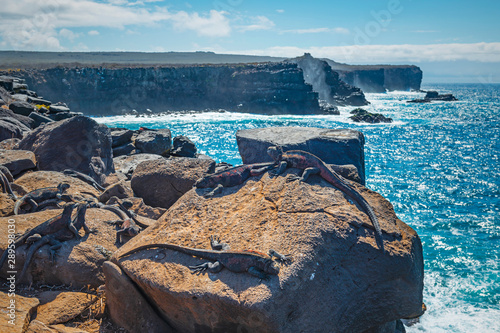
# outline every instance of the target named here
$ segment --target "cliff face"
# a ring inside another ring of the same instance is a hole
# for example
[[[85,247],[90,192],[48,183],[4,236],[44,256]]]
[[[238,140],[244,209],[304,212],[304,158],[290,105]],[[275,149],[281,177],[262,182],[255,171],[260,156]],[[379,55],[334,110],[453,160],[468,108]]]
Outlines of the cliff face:
[[[350,105],[353,106],[360,106],[369,104],[360,88],[358,88],[346,83],[340,79],[339,74],[333,70],[326,61],[312,57],[311,55],[306,53],[304,56],[296,58],[290,60],[290,62],[295,63],[303,70],[305,82],[312,85],[314,91],[318,92],[319,98],[333,105],[340,106]]]
[[[19,72],[29,85],[47,99],[65,101],[72,110],[94,115],[113,115],[126,113],[134,109],[140,112],[150,109],[154,112],[161,112],[171,110],[190,110],[223,109],[242,112],[272,114],[317,114],[322,112],[319,106],[317,93],[312,91],[312,86],[304,82],[302,70],[292,63],[267,63],[263,64],[178,66],[143,68],[121,68],[117,69],[95,68],[54,68],[38,70],[28,70]]]
[[[337,72],[343,81],[351,85],[361,88],[365,93],[380,92],[399,90],[407,91],[412,90],[419,90],[421,85],[422,77],[422,72],[420,68],[416,66],[406,65],[349,65],[338,63],[328,59],[325,59],[333,70]]]

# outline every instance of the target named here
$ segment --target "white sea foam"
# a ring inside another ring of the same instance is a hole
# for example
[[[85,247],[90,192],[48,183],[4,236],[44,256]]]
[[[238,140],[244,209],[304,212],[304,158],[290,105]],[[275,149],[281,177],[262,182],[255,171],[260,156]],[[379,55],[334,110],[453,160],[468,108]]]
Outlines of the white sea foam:
[[[489,307],[483,304],[472,304],[460,298],[462,289],[476,289],[480,292],[482,285],[471,276],[462,278],[458,277],[444,279],[440,274],[434,272],[425,274],[425,282],[424,301],[428,309],[426,313],[421,317],[419,323],[406,329],[408,333],[426,332],[435,333],[496,333],[500,332],[500,308],[493,305]]]

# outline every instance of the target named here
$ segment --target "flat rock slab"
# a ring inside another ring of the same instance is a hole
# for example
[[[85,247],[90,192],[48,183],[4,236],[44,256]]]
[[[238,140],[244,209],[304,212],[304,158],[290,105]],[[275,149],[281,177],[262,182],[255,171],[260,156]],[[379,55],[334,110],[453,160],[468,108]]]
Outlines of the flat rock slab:
[[[27,173],[15,180],[15,184],[20,185],[25,189],[29,191],[46,187],[57,187],[59,183],[65,182],[71,186],[66,190],[66,194],[98,198],[100,194],[93,186],[77,178],[66,175],[60,172],[50,171],[39,171],[35,172]]]
[[[145,203],[151,206],[156,207],[168,208],[183,195],[190,190],[196,181],[207,174],[215,172],[215,161],[206,159],[186,158],[180,158],[146,161],[139,164],[133,173],[131,181],[132,188],[136,196],[143,198]]]
[[[104,283],[104,277],[100,266],[117,250],[116,237],[116,228],[103,221],[113,221],[117,219],[116,215],[109,211],[98,209],[88,209],[86,215],[86,222],[90,229],[96,229],[98,232],[85,235],[82,229],[79,234],[84,237],[80,240],[73,239],[64,242],[61,248],[57,251],[55,264],[50,258],[48,246],[42,246],[34,255],[30,265],[22,281],[17,283],[27,283],[55,285],[71,285],[78,288],[90,286],[95,288]],[[28,214],[0,218],[0,235],[8,235],[9,220],[14,220],[16,233],[23,234],[30,229],[61,213],[62,209],[54,209]],[[19,273],[25,261],[27,250],[25,245],[16,248],[16,268]],[[7,237],[0,237],[0,252],[3,253],[7,246]],[[5,269],[0,270],[1,276],[5,278]]]
[[[352,164],[358,169],[358,173],[363,185],[365,182],[364,135],[358,131],[347,129],[331,129],[308,127],[270,127],[268,128],[241,130],[237,131],[236,136],[239,151],[244,164],[271,162],[272,160],[267,154],[267,149],[269,146],[280,145],[284,151],[291,150],[303,150],[311,153],[317,156],[326,163],[340,165]]]
[[[39,300],[35,298],[29,298],[14,294],[13,297],[9,297],[9,294],[0,291],[0,311],[2,319],[0,321],[0,332],[19,333],[25,332],[28,327],[31,317],[39,303]],[[10,324],[9,322],[13,317],[14,319]]]
[[[15,176],[27,170],[35,168],[37,162],[34,153],[30,151],[24,150],[4,150],[0,149],[0,165],[3,165],[9,169],[13,176]]]
[[[297,174],[299,169],[289,169],[282,176],[270,177],[269,173],[251,178],[242,185],[228,188],[210,198],[202,197],[211,189],[192,189],[174,204],[156,223],[121,248],[113,258],[171,326],[181,332],[257,331],[264,332],[360,332],[376,329],[399,318],[422,314],[423,260],[421,241],[415,231],[397,218],[391,204],[378,194],[354,182],[349,182],[372,206],[382,228],[385,252],[378,247],[373,226],[367,215],[349,201],[344,194],[316,175],[306,182],[287,181],[291,174]],[[199,249],[210,249],[208,238],[216,234],[234,250],[249,249],[266,253],[270,248],[293,257],[291,264],[281,266],[279,274],[264,282],[246,273],[235,273],[225,269],[218,273],[193,274],[188,267],[208,261],[164,248],[146,249],[120,259],[119,255],[143,245],[167,243]]]
[[[91,305],[98,300],[97,296],[91,294],[79,292],[67,292],[49,291],[43,293],[42,298],[48,298],[50,300],[38,306],[36,319],[48,325],[59,324],[67,322],[75,318],[82,313]]]

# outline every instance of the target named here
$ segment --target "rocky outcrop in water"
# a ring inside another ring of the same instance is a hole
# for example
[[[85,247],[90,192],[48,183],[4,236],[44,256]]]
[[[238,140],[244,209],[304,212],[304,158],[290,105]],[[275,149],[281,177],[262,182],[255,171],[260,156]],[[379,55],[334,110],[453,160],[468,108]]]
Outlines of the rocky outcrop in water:
[[[392,118],[386,117],[383,115],[379,113],[371,113],[361,108],[356,108],[349,113],[354,115],[349,117],[349,118],[355,122],[376,123],[390,123],[393,121]]]
[[[426,94],[423,99],[416,99],[408,101],[406,102],[411,103],[429,103],[433,101],[457,101],[458,99],[454,96],[451,94],[440,94],[439,92],[435,91],[427,91]]]
[[[126,113],[135,110],[139,112],[161,112],[176,110],[204,110],[224,109],[232,111],[269,114],[317,114],[323,112],[319,105],[318,94],[313,91],[311,85],[305,83],[302,70],[292,63],[267,63],[261,64],[177,66],[164,67],[111,69],[103,68],[56,68],[24,71],[20,73],[30,85],[47,97],[63,99],[74,110],[95,115],[113,115]]]

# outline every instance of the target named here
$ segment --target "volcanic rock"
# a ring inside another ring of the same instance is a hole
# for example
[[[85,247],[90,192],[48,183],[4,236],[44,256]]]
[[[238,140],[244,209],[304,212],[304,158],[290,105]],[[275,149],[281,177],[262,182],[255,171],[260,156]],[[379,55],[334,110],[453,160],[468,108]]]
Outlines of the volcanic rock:
[[[115,242],[117,229],[113,226],[102,221],[116,221],[116,215],[109,211],[98,209],[88,209],[86,215],[86,222],[90,229],[96,229],[97,232],[86,235],[80,240],[74,239],[63,242],[55,257],[55,263],[53,263],[47,246],[41,247],[34,255],[25,276],[18,283],[58,285],[71,285],[77,288],[90,286],[95,288],[104,283],[104,277],[101,268],[102,263],[107,260],[117,248]],[[16,216],[16,232],[21,234],[36,226],[61,213],[62,209],[55,209]],[[20,273],[28,251],[24,245],[16,248],[16,270]],[[0,217],[0,232],[7,234],[8,221],[10,217]],[[4,252],[7,246],[7,238],[0,238],[0,252]],[[5,270],[0,270],[1,276],[5,278]],[[82,230],[79,235],[84,235]]]
[[[168,154],[171,148],[171,133],[169,129],[160,129],[158,130],[145,130],[140,133],[135,139],[135,147],[139,149],[143,153],[157,154],[160,155]]]
[[[72,169],[83,173],[89,175],[100,183],[103,181],[106,175],[114,171],[113,166],[111,143],[111,138],[109,130],[105,125],[100,125],[92,119],[84,116],[78,116],[69,119],[57,122],[49,123],[32,131],[19,144],[19,149],[30,150],[34,152],[37,158],[40,170],[62,171],[66,169]]]
[[[391,123],[393,120],[378,113],[371,113],[361,108],[357,108],[349,112],[354,115],[349,117],[351,119],[355,122],[378,123]]]
[[[347,129],[330,129],[307,127],[272,127],[268,128],[241,130],[237,131],[236,136],[239,152],[245,164],[268,162],[273,162],[267,153],[268,146],[280,145],[284,151],[291,150],[301,150],[309,152],[315,155],[328,164],[344,165],[351,164],[357,168],[361,184],[365,184],[364,138],[363,134],[358,131]]]
[[[7,167],[14,177],[25,171],[36,168],[37,161],[33,152],[24,150],[4,150],[0,149],[0,165]]]
[[[151,206],[157,207],[168,208],[183,195],[190,190],[196,181],[207,174],[215,172],[215,161],[203,159],[185,158],[180,157],[164,160],[145,161],[138,165],[132,176],[131,182],[132,188],[136,196],[143,198],[145,203]]]
[[[36,309],[39,303],[38,299],[29,297],[24,297],[16,294],[15,297],[11,297],[6,293],[0,291],[0,307],[2,311],[3,318],[0,321],[0,332],[19,333],[24,333],[28,327],[31,317],[36,311]],[[14,306],[11,305],[13,300],[15,301]],[[12,323],[8,322],[13,319]],[[13,314],[12,318],[9,314]]]
[[[14,101],[9,105],[9,109],[13,111],[14,113],[25,116],[30,116],[28,115],[32,112],[36,110],[35,109],[30,103],[26,102],[18,101]]]
[[[365,213],[349,202],[344,194],[316,175],[306,182],[291,182],[286,179],[300,170],[291,169],[281,176],[271,177],[268,173],[250,179],[242,185],[223,189],[221,193],[207,199],[202,196],[208,189],[192,189],[180,199],[152,226],[121,248],[112,258],[156,309],[163,321],[168,322],[176,331],[187,332],[213,331],[308,332],[358,332],[373,331],[400,318],[422,314],[423,266],[422,245],[416,232],[397,218],[390,203],[378,194],[352,182],[349,182],[372,206],[382,228],[385,252],[378,247],[373,226]],[[191,274],[190,267],[207,261],[192,256],[161,248],[150,248],[117,260],[120,255],[139,246],[156,243],[167,243],[201,249],[208,249],[208,237],[215,234],[234,249],[249,249],[265,252],[270,248],[284,254],[291,254],[293,261],[287,265],[282,265],[279,275],[263,281],[247,273],[235,273],[224,269],[218,273]],[[119,312],[122,318],[127,318],[124,306],[113,302],[109,304],[111,314]],[[126,297],[122,292],[109,289],[115,299]],[[141,307],[135,307],[129,315],[134,319]]]

